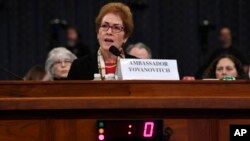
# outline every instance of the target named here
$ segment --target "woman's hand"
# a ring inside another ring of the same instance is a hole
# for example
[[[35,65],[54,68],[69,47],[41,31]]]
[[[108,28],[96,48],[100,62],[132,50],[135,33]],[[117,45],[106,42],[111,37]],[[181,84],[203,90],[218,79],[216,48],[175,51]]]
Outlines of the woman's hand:
[[[193,76],[185,76],[181,79],[184,80],[195,80],[195,77]]]

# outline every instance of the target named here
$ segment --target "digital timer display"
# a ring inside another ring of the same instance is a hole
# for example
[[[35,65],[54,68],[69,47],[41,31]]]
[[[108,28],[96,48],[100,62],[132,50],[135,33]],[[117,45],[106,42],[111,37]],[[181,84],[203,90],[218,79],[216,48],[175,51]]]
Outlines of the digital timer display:
[[[163,121],[161,120],[98,120],[97,123],[98,136],[97,137],[98,141],[162,141],[163,137]]]

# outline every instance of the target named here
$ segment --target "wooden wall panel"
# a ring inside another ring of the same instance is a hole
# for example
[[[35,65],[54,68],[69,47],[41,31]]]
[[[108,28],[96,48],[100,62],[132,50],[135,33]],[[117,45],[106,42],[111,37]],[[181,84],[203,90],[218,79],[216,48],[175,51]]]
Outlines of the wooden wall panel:
[[[234,81],[230,82],[216,81],[194,81],[190,82],[182,81],[104,81],[100,82],[92,81],[71,81],[49,82],[24,82],[23,81],[0,82],[0,141],[96,141],[97,136],[96,123],[97,119],[164,119],[164,128],[168,128],[173,131],[169,141],[229,141],[229,128],[230,124],[250,124],[250,82],[246,81]]]

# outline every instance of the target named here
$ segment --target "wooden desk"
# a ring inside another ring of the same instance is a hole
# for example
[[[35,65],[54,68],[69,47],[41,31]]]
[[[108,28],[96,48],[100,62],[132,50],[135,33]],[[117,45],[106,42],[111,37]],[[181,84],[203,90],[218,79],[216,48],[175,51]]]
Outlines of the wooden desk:
[[[48,82],[0,81],[0,141],[96,141],[96,119],[143,119],[147,118],[154,119],[164,119],[164,127],[170,127],[173,131],[170,141],[229,141],[229,124],[250,124],[250,82],[246,81],[234,81],[230,82],[224,81],[102,81],[70,81]]]

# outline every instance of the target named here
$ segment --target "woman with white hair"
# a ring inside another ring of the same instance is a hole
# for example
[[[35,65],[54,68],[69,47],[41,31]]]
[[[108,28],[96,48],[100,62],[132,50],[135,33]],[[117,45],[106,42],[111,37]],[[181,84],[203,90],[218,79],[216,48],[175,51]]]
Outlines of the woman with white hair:
[[[77,58],[74,54],[65,48],[63,47],[57,47],[59,48],[55,48],[50,51],[47,57],[47,59],[45,64],[45,68],[48,75],[49,79],[53,81],[53,80],[57,80],[66,79],[68,75],[69,70],[73,61]]]

